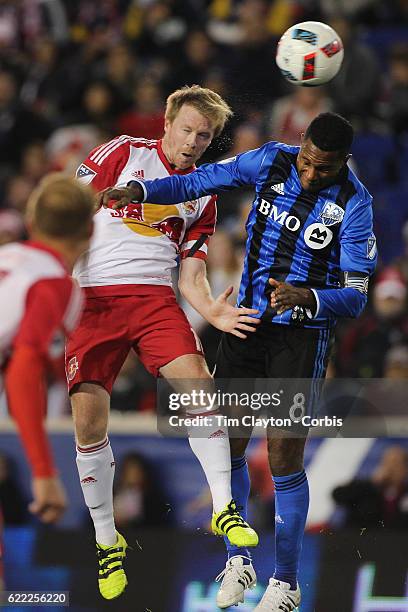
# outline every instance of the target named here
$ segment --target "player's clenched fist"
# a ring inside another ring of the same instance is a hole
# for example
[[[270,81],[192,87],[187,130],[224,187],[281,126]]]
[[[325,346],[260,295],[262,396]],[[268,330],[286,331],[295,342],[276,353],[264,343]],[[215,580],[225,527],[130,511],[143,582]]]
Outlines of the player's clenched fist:
[[[32,483],[32,489],[34,500],[29,506],[30,512],[38,517],[43,523],[53,523],[59,520],[63,514],[67,506],[66,495],[62,484],[59,478],[55,476],[53,477],[34,477]]]
[[[272,308],[276,309],[278,314],[281,314],[287,310],[294,308],[296,306],[305,306],[314,309],[315,307],[315,300],[313,294],[310,289],[306,288],[296,287],[287,283],[278,281],[270,277],[269,283],[274,290],[271,294],[270,302]]]
[[[117,201],[110,208],[117,209],[122,208],[132,202],[142,201],[143,197],[143,191],[141,186],[136,183],[136,184],[121,188],[115,188],[109,187],[98,193],[96,197],[96,210],[98,210],[101,206],[106,208],[111,200]]]

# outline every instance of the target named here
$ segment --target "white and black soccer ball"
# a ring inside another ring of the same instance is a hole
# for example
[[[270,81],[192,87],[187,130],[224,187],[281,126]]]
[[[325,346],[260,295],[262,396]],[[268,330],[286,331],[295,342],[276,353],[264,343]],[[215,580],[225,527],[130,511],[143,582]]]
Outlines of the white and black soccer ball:
[[[293,25],[283,34],[278,44],[276,60],[278,66],[284,77],[294,85],[307,86],[316,86],[325,84],[335,76],[341,67],[344,53],[342,41],[337,33],[329,26],[321,22],[307,21]]]

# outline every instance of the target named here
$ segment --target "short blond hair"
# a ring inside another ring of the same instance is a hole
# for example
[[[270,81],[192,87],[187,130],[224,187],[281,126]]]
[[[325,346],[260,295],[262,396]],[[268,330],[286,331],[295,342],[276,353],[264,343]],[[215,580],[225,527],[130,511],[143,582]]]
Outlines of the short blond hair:
[[[171,93],[167,98],[166,105],[165,118],[172,123],[183,105],[186,104],[193,107],[214,124],[214,135],[217,136],[221,133],[227,121],[233,115],[233,111],[224,99],[217,93],[207,88],[197,85],[187,86],[187,85]]]
[[[77,179],[65,176],[61,173],[54,173],[44,177],[32,193],[28,201],[26,215],[27,221],[34,226],[35,230],[50,238],[70,240],[81,240],[89,236],[89,230],[94,211],[94,194],[90,188],[80,183]]]

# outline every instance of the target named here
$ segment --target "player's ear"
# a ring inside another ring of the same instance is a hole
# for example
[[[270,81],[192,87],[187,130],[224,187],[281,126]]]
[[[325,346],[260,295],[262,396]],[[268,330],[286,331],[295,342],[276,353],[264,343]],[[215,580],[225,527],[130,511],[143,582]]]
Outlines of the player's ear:
[[[305,134],[303,131],[300,135],[300,143],[301,147],[304,141],[304,138]]]
[[[171,122],[169,118],[165,116],[164,127],[164,133],[167,133],[171,125]]]

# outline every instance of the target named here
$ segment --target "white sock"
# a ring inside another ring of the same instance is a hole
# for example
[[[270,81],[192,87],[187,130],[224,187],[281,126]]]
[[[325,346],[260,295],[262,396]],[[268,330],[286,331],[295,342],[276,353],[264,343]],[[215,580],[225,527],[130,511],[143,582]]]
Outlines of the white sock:
[[[205,416],[211,421],[211,425],[203,427],[194,427],[188,428],[190,447],[202,466],[211,492],[213,504],[214,512],[220,512],[232,500],[231,487],[231,469],[230,448],[227,428],[218,424],[214,416],[208,416],[200,409],[200,415]],[[199,415],[189,411],[188,417],[195,417]]]
[[[77,455],[76,460],[82,489],[86,505],[89,509],[95,528],[96,540],[99,544],[110,546],[116,543],[117,539],[113,513],[113,484],[115,465],[113,454],[108,438],[96,444],[82,446],[77,445]]]

